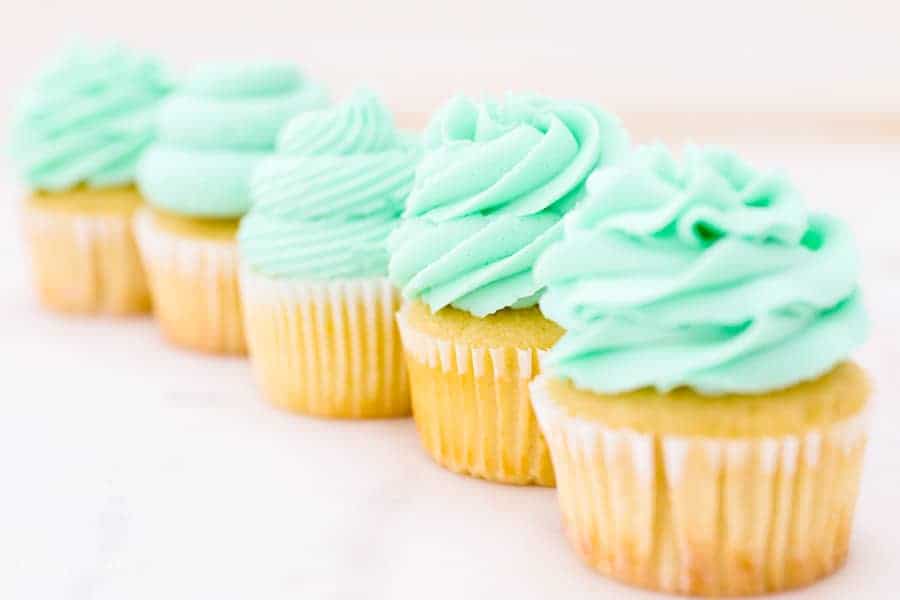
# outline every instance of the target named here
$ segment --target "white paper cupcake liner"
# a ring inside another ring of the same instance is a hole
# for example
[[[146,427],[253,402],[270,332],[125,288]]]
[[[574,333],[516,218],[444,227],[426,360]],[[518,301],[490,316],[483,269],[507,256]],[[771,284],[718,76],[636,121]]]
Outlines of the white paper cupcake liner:
[[[600,571],[634,585],[676,593],[711,595],[747,595],[779,590],[809,584],[836,569],[846,556],[866,437],[865,413],[816,431],[794,436],[728,439],[646,433],[606,427],[602,423],[569,416],[548,394],[543,376],[532,383],[532,401],[553,458],[560,503],[568,536],[585,560]]]
[[[416,329],[400,311],[397,319],[410,369],[414,417],[424,446],[437,462],[453,471],[504,483],[554,485],[553,473],[549,453],[531,407],[528,385],[538,372],[541,350],[505,347],[479,347],[432,336]]]
[[[327,281],[305,281],[277,280],[253,272],[245,266],[240,273],[250,355],[260,384],[270,401],[287,409],[322,416],[353,418],[406,416],[410,414],[408,380],[394,314],[400,303],[399,293],[386,278],[368,278]]]
[[[135,244],[129,215],[81,214],[28,207],[24,213],[25,234],[29,244],[36,287],[43,303],[51,308],[68,312],[123,314],[148,312],[150,308],[150,295]]]
[[[135,231],[142,258],[147,272],[154,301],[154,311],[167,337],[176,344],[204,351],[240,354],[245,352],[245,347],[238,281],[237,245],[234,240],[218,241],[179,236],[156,226],[151,211],[144,209],[135,215]]]

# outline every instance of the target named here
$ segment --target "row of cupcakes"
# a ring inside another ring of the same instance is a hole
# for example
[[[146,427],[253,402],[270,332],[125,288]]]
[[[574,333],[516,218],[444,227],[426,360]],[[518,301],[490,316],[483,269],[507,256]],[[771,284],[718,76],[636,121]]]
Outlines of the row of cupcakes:
[[[619,120],[587,103],[512,94],[499,102],[455,98],[437,111],[421,136],[398,131],[389,112],[371,92],[359,91],[338,105],[290,65],[202,65],[176,86],[155,62],[118,49],[78,50],[37,80],[18,112],[13,149],[30,188],[24,212],[39,295],[46,306],[64,311],[130,313],[152,308],[167,338],[184,348],[249,355],[263,395],[280,407],[311,415],[351,418],[413,416],[427,453],[452,471],[506,483],[557,486],[566,531],[577,551],[597,570],[631,584],[678,593],[734,595],[773,591],[811,583],[836,569],[846,557],[865,440],[866,376],[848,357],[865,338],[866,320],[858,292],[858,262],[851,235],[838,219],[808,211],[796,190],[782,174],[758,172],[728,151],[690,148],[679,163],[660,145],[633,149]]]

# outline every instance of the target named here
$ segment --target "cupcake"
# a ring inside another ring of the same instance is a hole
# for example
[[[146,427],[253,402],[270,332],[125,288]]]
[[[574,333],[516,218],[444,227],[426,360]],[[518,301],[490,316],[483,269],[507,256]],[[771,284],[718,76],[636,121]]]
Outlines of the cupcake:
[[[689,149],[680,165],[660,146],[637,151],[631,161],[590,177],[587,199],[565,219],[563,238],[543,253],[534,269],[537,281],[548,288],[540,303],[543,313],[568,331],[544,358],[544,373],[532,383],[533,404],[552,453],[566,532],[580,555],[600,572],[630,584],[674,593],[726,596],[772,592],[811,583],[840,567],[846,556],[865,443],[864,417],[869,391],[865,374],[847,356],[864,340],[867,324],[857,285],[858,263],[853,240],[845,225],[831,216],[808,213],[797,192],[782,175],[759,173],[725,150]]]
[[[43,72],[21,99],[13,119],[11,153],[30,192],[24,203],[25,238],[29,247],[36,290],[42,305],[61,312],[123,314],[149,312],[151,300],[132,234],[131,217],[143,200],[134,185],[135,168],[140,155],[154,138],[157,106],[171,88],[157,61],[128,52],[119,46],[74,47]]]
[[[184,84],[160,109],[159,141],[148,150],[138,166],[137,181],[150,206],[136,216],[136,228],[141,255],[149,277],[156,316],[166,337],[176,345],[209,352],[241,354],[246,352],[239,298],[236,235],[239,220],[250,207],[249,179],[252,171],[262,158],[272,153],[279,128],[291,117],[304,110],[324,107],[327,97],[319,87],[305,80],[293,66],[276,64],[206,64],[193,71]]]
[[[276,154],[260,163],[252,179],[252,208],[242,222],[238,236],[241,265],[241,288],[250,357],[258,381],[267,399],[280,408],[319,416],[349,418],[406,416],[410,411],[408,385],[399,337],[393,317],[400,303],[399,294],[387,278],[387,238],[398,222],[413,180],[419,150],[395,129],[391,115],[372,93],[361,91],[336,108],[306,112],[291,120],[279,136]]]
[[[537,305],[543,287],[533,279],[532,268],[537,255],[561,234],[560,217],[581,198],[588,173],[620,158],[627,146],[627,135],[616,119],[589,105],[530,96],[509,95],[503,102],[475,103],[462,97],[452,100],[434,116],[425,133],[426,155],[418,169],[402,223],[390,239],[390,276],[407,300],[397,316],[409,370],[414,419],[425,448],[439,464],[457,472],[506,483],[553,485],[554,479],[550,458],[529,403],[528,383],[538,371],[538,355],[557,340],[562,330],[543,316]]]

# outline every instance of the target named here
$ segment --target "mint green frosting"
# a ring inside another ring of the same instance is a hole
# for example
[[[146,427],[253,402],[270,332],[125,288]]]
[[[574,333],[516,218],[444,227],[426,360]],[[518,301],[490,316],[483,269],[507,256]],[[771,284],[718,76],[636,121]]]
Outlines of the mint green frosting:
[[[417,145],[396,130],[391,114],[370,91],[357,91],[347,102],[331,109],[307,112],[290,121],[279,134],[277,154],[260,162],[252,178],[253,207],[242,221],[238,237],[241,259],[251,270],[273,278],[325,280],[343,278],[384,277],[388,271],[387,238],[398,222],[411,187],[420,152]]]
[[[78,46],[65,53],[39,75],[20,100],[13,117],[11,155],[25,182],[34,189],[60,191],[82,184],[97,187],[123,185],[133,181],[138,158],[155,137],[157,108],[160,101],[170,90],[170,83],[157,60],[134,54],[118,46],[108,45],[94,47]]]
[[[651,386],[662,391],[685,385],[703,393],[761,393],[820,376],[849,355],[866,338],[867,322],[858,291],[859,262],[851,234],[842,222],[829,216],[808,213],[798,193],[781,174],[758,173],[735,156],[723,150],[688,148],[683,163],[678,165],[662,147],[643,148],[622,165],[594,174],[588,182],[588,198],[565,219],[563,239],[550,247],[538,260],[535,278],[549,289],[540,301],[543,313],[568,331],[547,355],[544,366],[552,375],[572,380],[578,387],[608,394]]]
[[[508,95],[503,102],[489,101],[478,103],[458,96],[436,113],[425,132],[426,156],[418,170],[414,187],[408,199],[404,223],[391,237],[390,277],[407,298],[423,300],[434,311],[450,305],[481,317],[508,307],[524,307],[536,304],[543,287],[533,279],[532,269],[538,254],[561,235],[560,217],[582,197],[586,178],[595,169],[616,162],[628,151],[628,136],[616,118],[588,104],[553,100],[531,95]]]
[[[163,104],[160,112],[159,141],[149,149],[139,164],[138,183],[147,200],[161,209],[188,216],[230,218],[242,216],[250,207],[250,176],[259,162],[273,153],[279,130],[290,118],[303,111],[325,107],[328,97],[319,86],[304,79],[295,66],[282,64],[206,64],[195,69],[178,91]]]

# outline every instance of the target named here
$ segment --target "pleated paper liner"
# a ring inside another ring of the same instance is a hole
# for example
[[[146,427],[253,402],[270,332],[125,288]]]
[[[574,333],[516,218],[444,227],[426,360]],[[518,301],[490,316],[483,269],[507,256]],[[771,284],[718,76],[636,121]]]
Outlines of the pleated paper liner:
[[[241,278],[246,330],[251,359],[257,380],[266,398],[275,405],[288,410],[313,415],[338,418],[375,418],[408,416],[410,412],[409,388],[400,339],[393,319],[400,302],[399,294],[385,278],[326,281],[278,281],[243,268]]]
[[[144,208],[135,215],[135,232],[153,297],[154,313],[166,338],[176,345],[196,350],[215,353],[246,354],[239,292],[237,249],[235,240],[210,240],[177,235],[157,226],[150,211]]]
[[[541,376],[532,385],[534,407],[550,448],[557,476],[558,494],[567,535],[582,559],[602,573],[632,585],[673,593],[714,596],[753,595],[808,585],[837,569],[846,558],[866,439],[864,411],[819,429],[791,435],[738,439],[646,433],[606,426],[598,421],[570,416],[548,389],[549,376]]]
[[[52,310],[71,313],[101,313],[117,315],[147,313],[150,309],[150,295],[132,232],[131,216],[127,214],[80,214],[76,212],[51,210],[29,205],[24,211],[25,233],[30,252],[34,282],[41,303]]]
[[[409,369],[414,418],[424,447],[439,464],[453,471],[502,483],[553,486],[554,477],[548,449],[531,408],[528,384],[538,372],[540,351],[535,349],[503,347],[480,347],[461,342],[454,343],[417,330],[400,310],[397,317]]]

